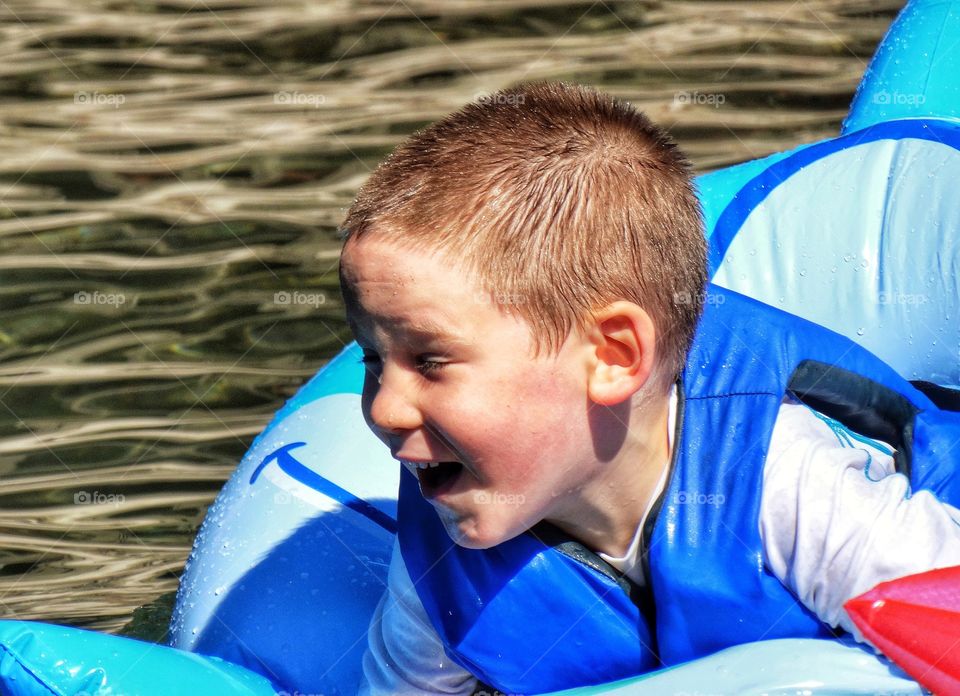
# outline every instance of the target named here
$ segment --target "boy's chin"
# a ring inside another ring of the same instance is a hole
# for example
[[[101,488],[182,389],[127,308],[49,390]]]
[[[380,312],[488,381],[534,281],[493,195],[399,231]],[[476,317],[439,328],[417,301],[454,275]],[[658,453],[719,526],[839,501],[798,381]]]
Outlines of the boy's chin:
[[[519,535],[523,530],[510,530],[500,529],[490,525],[483,525],[474,519],[464,520],[443,519],[444,525],[447,533],[453,542],[464,548],[475,550],[487,549],[503,543]]]
[[[498,541],[479,540],[464,536],[456,537],[451,536],[454,542],[460,547],[472,550],[483,550],[491,548],[501,542]]]

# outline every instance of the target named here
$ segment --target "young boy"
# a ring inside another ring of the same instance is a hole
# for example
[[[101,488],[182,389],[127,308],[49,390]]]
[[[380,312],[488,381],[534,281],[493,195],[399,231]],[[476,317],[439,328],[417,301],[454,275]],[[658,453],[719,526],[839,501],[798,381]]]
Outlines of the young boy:
[[[399,531],[386,593],[371,623],[363,693],[471,693],[480,681],[511,693],[544,692],[619,679],[704,655],[737,643],[782,637],[823,637],[854,628],[841,609],[845,601],[883,580],[960,562],[960,514],[960,485],[952,477],[959,423],[872,356],[836,334],[719,288],[706,287],[705,239],[688,163],[669,137],[628,105],[586,88],[542,83],[506,91],[452,114],[404,142],[369,178],[346,217],[341,277],[348,318],[368,365],[362,405],[368,424],[404,466],[399,497]]]

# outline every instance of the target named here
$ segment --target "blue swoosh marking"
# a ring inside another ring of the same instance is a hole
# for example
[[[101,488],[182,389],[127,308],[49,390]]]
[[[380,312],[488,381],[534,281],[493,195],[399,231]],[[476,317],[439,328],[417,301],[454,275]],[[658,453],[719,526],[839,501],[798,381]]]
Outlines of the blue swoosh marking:
[[[297,460],[289,451],[305,446],[307,442],[294,442],[283,446],[266,456],[256,468],[251,476],[249,483],[253,485],[265,467],[275,460],[283,472],[304,485],[325,495],[366,517],[389,532],[397,534],[397,521],[366,501],[365,501],[313,471]]]

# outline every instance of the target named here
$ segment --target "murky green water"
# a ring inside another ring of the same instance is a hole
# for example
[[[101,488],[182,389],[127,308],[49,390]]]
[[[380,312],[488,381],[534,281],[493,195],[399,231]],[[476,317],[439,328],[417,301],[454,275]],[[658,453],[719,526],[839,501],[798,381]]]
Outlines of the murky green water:
[[[901,3],[813,0],[802,2],[577,2],[505,0],[366,1],[164,0],[152,3],[112,0],[7,0],[0,11],[0,434],[0,616],[118,630],[137,607],[172,591],[206,507],[256,434],[287,397],[349,339],[336,284],[336,226],[366,173],[406,134],[477,96],[522,80],[563,79],[595,84],[634,102],[671,130],[703,171],[835,135],[867,60]]]

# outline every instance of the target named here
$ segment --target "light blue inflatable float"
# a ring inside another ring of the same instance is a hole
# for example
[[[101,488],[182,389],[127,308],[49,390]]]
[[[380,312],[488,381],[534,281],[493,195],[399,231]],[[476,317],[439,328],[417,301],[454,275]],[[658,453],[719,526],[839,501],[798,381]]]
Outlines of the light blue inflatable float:
[[[12,695],[177,694],[355,694],[369,619],[382,593],[396,528],[396,498],[400,469],[365,426],[358,401],[363,378],[357,347],[351,344],[285,404],[251,448],[209,511],[181,581],[168,647],[69,628],[21,621],[0,621],[0,693]],[[960,1],[911,0],[894,23],[866,72],[840,136],[699,177],[710,243],[713,281],[818,322],[863,343],[909,378],[960,386],[960,183]],[[576,694],[689,693],[732,694],[920,694],[920,688],[882,660],[856,646],[836,641],[780,640],[738,646],[697,661],[637,679],[576,690]]]

